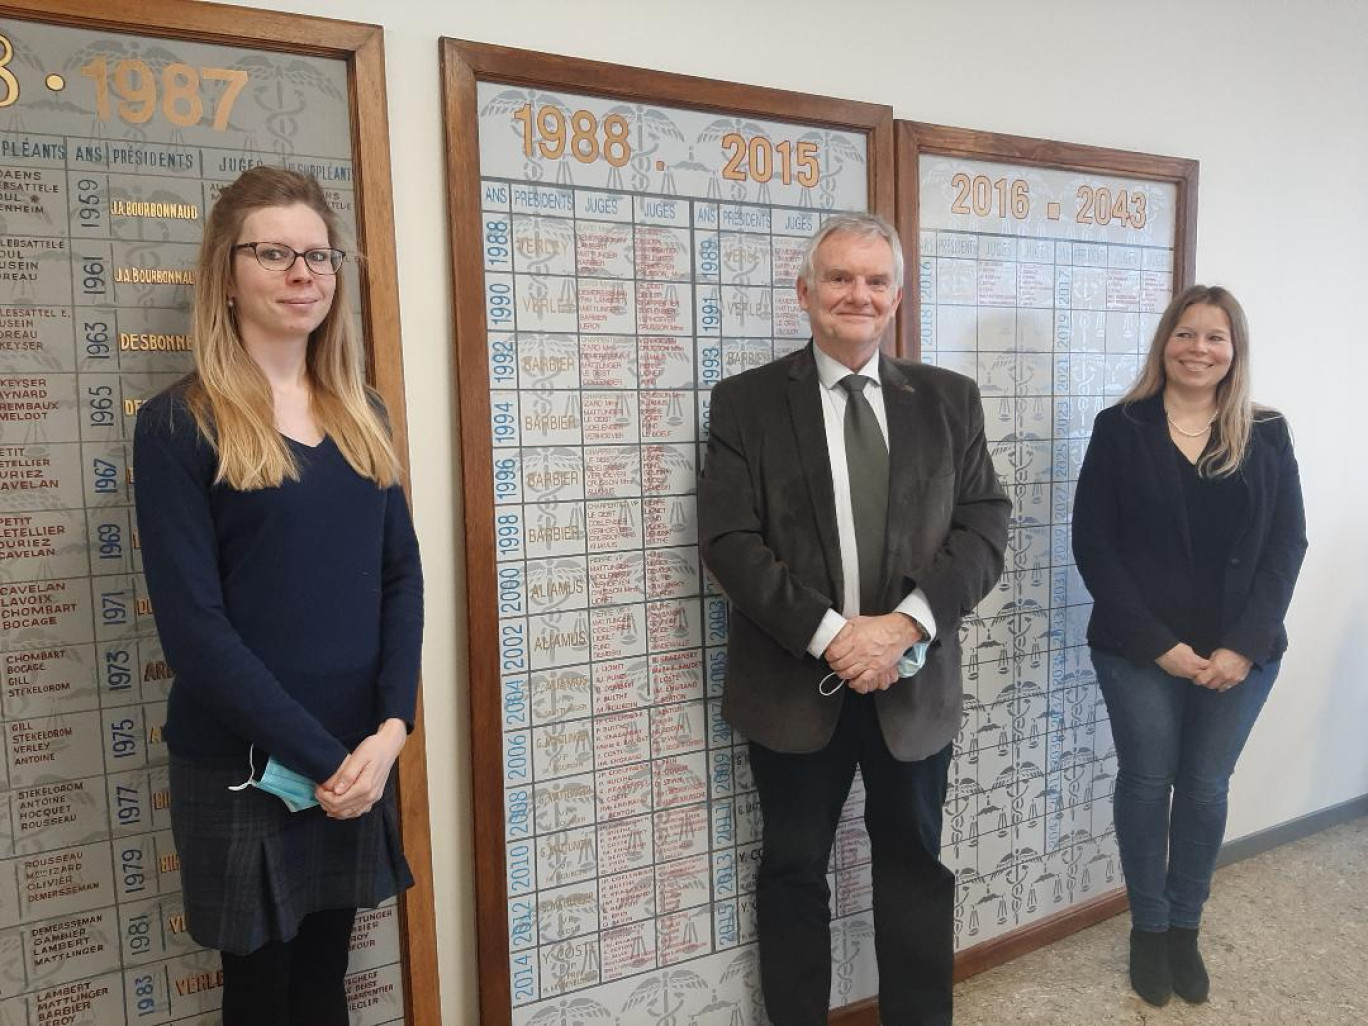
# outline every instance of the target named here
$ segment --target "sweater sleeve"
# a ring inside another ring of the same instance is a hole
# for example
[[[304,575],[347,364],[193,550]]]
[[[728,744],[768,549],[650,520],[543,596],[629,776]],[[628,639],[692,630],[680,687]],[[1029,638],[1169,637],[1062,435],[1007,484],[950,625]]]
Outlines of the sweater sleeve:
[[[257,655],[249,649],[227,616],[222,590],[218,548],[210,501],[216,458],[186,409],[173,401],[153,400],[140,411],[135,432],[134,469],[137,517],[147,585],[162,646],[176,677],[176,686],[187,689],[196,702],[236,734],[318,783],[329,779],[349,753],[298,701],[291,697]]]
[[[399,485],[387,489],[384,524],[382,578],[381,662],[378,680],[378,711],[380,719],[400,718],[411,732],[414,726],[420,666],[423,625],[423,581],[418,544],[405,496]]]

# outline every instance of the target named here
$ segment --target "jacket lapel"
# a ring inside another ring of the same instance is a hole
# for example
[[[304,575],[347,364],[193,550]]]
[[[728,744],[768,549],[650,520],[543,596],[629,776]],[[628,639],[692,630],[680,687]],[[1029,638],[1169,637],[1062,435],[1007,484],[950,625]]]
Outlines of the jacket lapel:
[[[821,547],[833,589],[832,596],[839,603],[844,588],[835,510],[835,502],[820,388],[810,342],[808,347],[796,356],[792,364],[788,385],[787,400],[803,474],[813,507]]]

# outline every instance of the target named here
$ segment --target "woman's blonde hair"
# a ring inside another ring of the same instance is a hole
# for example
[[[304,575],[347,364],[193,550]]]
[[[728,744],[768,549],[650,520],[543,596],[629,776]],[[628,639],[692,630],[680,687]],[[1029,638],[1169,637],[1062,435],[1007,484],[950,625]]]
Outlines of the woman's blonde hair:
[[[184,398],[200,431],[217,451],[219,463],[216,480],[241,491],[279,486],[285,479],[298,480],[299,466],[284,437],[276,429],[270,383],[243,345],[230,302],[236,244],[245,218],[255,210],[303,204],[318,214],[326,225],[330,246],[339,244],[340,225],[315,177],[277,167],[259,166],[246,172],[224,190],[210,212],[199,252],[192,322],[196,372],[185,385]],[[385,488],[399,481],[399,467],[387,427],[365,384],[361,342],[355,330],[344,276],[338,273],[332,307],[309,339],[306,364],[311,390],[311,410],[317,422],[356,472]]]
[[[1160,395],[1167,385],[1164,355],[1166,346],[1184,312],[1195,304],[1213,305],[1224,311],[1229,321],[1233,360],[1228,371],[1216,388],[1216,444],[1198,461],[1198,473],[1209,478],[1228,476],[1239,470],[1248,447],[1254,420],[1278,414],[1251,403],[1248,328],[1244,311],[1233,295],[1221,286],[1193,285],[1172,299],[1158,323],[1140,377],[1120,401],[1125,405]]]

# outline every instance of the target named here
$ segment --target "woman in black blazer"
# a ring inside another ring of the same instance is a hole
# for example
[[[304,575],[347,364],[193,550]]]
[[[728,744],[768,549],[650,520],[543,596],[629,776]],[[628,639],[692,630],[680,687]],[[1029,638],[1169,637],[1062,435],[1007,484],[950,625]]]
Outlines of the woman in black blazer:
[[[1206,1001],[1210,982],[1197,946],[1198,926],[1225,828],[1229,777],[1278,672],[1287,641],[1283,623],[1306,546],[1299,475],[1287,424],[1279,413],[1250,403],[1247,323],[1238,301],[1222,287],[1193,286],[1174,299],[1159,322],[1140,379],[1119,403],[1098,415],[1078,482],[1073,515],[1073,547],[1077,566],[1094,600],[1087,639],[1111,721],[1119,768],[1114,795],[1116,833],[1131,907],[1130,977],[1134,990],[1149,1003],[1162,1006],[1174,991],[1190,1002]]]

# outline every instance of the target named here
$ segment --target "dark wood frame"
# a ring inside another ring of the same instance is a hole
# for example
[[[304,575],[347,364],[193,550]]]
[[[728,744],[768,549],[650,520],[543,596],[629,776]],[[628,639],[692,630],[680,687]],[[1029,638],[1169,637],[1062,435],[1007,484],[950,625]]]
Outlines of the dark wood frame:
[[[446,140],[450,245],[465,518],[477,928],[480,975],[480,1022],[487,1026],[503,1026],[511,1021],[505,858],[497,620],[489,388],[482,259],[480,213],[477,82],[491,81],[731,114],[739,114],[865,133],[868,139],[871,208],[891,218],[894,202],[892,111],[887,107],[444,38],[440,43]]]
[[[919,226],[919,157],[921,153],[1135,178],[1174,184],[1177,188],[1174,273],[1175,293],[1195,282],[1198,161],[900,120],[896,124],[897,180],[897,223],[907,258],[905,286],[910,302],[904,303],[899,329],[898,351],[909,358],[920,358],[920,296],[916,288],[920,251]]]
[[[367,344],[367,376],[386,402],[403,471],[405,490],[409,489],[407,426],[400,329],[383,40],[380,26],[186,0],[108,0],[94,5],[88,0],[0,0],[0,16],[87,29],[301,54],[345,61],[348,71],[358,243],[367,258],[360,271],[361,310]],[[402,833],[416,884],[399,901],[406,1022],[414,1026],[441,1026],[424,725],[420,700],[417,722],[401,756],[399,788]]]

